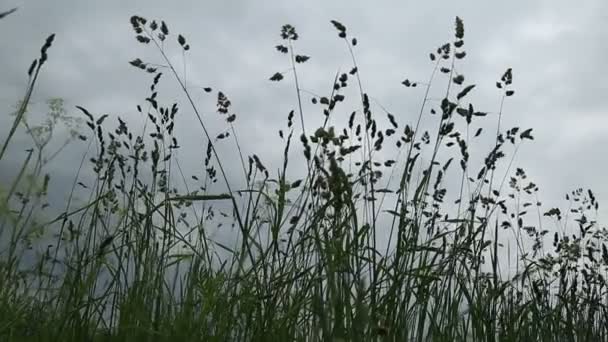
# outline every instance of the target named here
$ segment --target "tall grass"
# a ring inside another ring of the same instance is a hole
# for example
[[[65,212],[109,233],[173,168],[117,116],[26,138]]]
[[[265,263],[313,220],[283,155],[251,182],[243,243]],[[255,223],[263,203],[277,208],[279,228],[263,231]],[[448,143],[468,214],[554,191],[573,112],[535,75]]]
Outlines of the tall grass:
[[[187,55],[191,47],[184,36],[170,32],[166,23],[133,15],[131,23],[138,44],[158,51],[162,66],[135,58],[129,64],[151,75],[150,94],[137,109],[147,120],[138,133],[119,117],[116,128],[108,128],[111,118],[78,105],[89,131],[76,135],[98,152],[83,159],[77,170],[90,167],[96,177],[90,187],[75,178],[68,203],[57,218],[40,222],[37,213],[45,204],[50,177],[34,156],[43,154],[42,144],[33,144],[16,178],[4,188],[0,216],[0,339],[4,341],[180,341],[608,341],[606,232],[593,219],[599,206],[592,192],[579,189],[569,194],[570,207],[562,212],[559,208],[541,209],[537,187],[521,168],[512,167],[518,149],[533,137],[530,129],[502,127],[503,108],[514,94],[513,71],[508,68],[496,83],[501,109],[496,113],[478,111],[467,100],[476,85],[467,82],[458,64],[465,57],[463,20],[456,18],[454,39],[431,52],[429,81],[402,81],[405,88],[423,88],[424,98],[415,122],[406,124],[377,104],[364,87],[355,52],[357,41],[342,23],[331,21],[352,65],[348,72],[335,74],[329,95],[311,94],[297,77],[311,57],[297,53],[298,34],[292,25],[283,26],[277,52],[286,55],[290,69],[269,75],[279,87],[291,77],[298,100],[278,135],[283,143],[281,165],[271,167],[242,146],[238,138],[238,119],[225,92],[205,88],[201,91],[214,96],[224,130],[214,133],[179,69],[169,58],[168,49],[177,48]],[[204,174],[187,181],[175,151],[181,148],[174,124],[192,113],[205,142]],[[29,71],[30,82],[0,155],[1,160],[20,124],[54,38],[51,34]],[[187,111],[176,104],[164,104],[157,91],[160,81],[173,82],[185,93]],[[486,155],[474,156],[470,147],[485,136],[479,121],[491,121]],[[209,234],[218,225],[235,227],[232,243],[216,240]],[[236,159],[219,153],[219,144],[234,144]],[[34,264],[26,257],[28,249],[41,249],[41,256]],[[88,194],[86,203],[75,205],[72,196]],[[504,265],[506,252],[515,254],[515,265]],[[318,110],[303,105],[309,98]],[[239,181],[234,179],[235,169],[244,176]],[[434,132],[423,129],[424,124],[436,127]],[[309,118],[322,117],[321,126]],[[442,94],[438,101],[429,94]]]

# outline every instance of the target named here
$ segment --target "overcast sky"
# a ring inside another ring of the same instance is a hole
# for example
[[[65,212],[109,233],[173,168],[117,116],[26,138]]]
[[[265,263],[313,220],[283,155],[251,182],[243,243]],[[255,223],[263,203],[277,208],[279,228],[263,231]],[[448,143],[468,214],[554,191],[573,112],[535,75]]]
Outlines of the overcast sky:
[[[280,42],[279,32],[282,24],[293,24],[300,36],[296,49],[312,59],[299,67],[302,88],[328,96],[336,70],[347,71],[352,67],[346,46],[338,38],[329,20],[339,20],[359,42],[355,50],[365,90],[379,103],[395,115],[401,124],[413,123],[423,96],[423,88],[407,89],[400,84],[404,79],[427,80],[432,69],[427,55],[438,46],[453,39],[454,19],[458,15],[464,20],[467,57],[458,67],[468,82],[478,84],[469,99],[479,110],[497,113],[501,95],[493,85],[507,68],[513,67],[515,95],[505,103],[503,127],[533,128],[534,141],[519,150],[514,166],[523,167],[541,189],[540,196],[549,206],[564,205],[563,194],[579,187],[593,189],[600,202],[600,216],[608,217],[601,204],[608,199],[607,165],[608,127],[608,87],[605,57],[608,53],[608,2],[604,0],[564,1],[299,1],[134,1],[2,0],[0,12],[18,6],[18,11],[0,21],[0,102],[5,110],[0,118],[0,138],[8,133],[10,118],[5,113],[23,94],[27,79],[26,71],[47,36],[55,32],[56,38],[33,97],[34,102],[39,104],[52,97],[62,97],[70,114],[81,115],[73,106],[81,105],[97,115],[109,112],[114,123],[117,114],[133,123],[141,120],[135,109],[147,95],[151,77],[127,64],[133,58],[161,62],[157,52],[136,42],[128,19],[133,15],[165,20],[173,34],[183,33],[191,47],[185,62],[188,86],[210,86],[227,94],[237,115],[236,129],[246,154],[257,153],[274,170],[278,169],[283,146],[275,132],[284,127],[287,113],[297,105],[291,77],[277,84],[267,80],[273,73],[289,68],[288,60],[273,48]],[[176,128],[183,146],[179,156],[185,170],[201,169],[205,144],[199,125],[173,80],[166,74],[160,96],[168,102],[179,101],[182,107]],[[51,164],[55,189],[64,189],[73,179],[76,165],[82,156],[72,148]],[[222,127],[215,110],[215,97],[194,89],[194,95],[215,133]],[[11,174],[24,156],[22,145],[10,149],[10,158],[0,161],[0,174]],[[313,129],[322,116],[306,97],[308,130]],[[182,69],[181,53],[176,44],[168,49],[169,54]],[[239,163],[229,163],[230,172],[239,173]],[[344,106],[343,119],[355,109]]]

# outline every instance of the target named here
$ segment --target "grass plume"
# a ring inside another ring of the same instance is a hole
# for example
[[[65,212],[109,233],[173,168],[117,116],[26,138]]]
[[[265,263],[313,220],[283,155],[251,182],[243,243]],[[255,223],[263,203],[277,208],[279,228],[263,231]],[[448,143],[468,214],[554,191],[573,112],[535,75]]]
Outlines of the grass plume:
[[[149,94],[136,109],[147,119],[142,129],[132,129],[120,116],[100,115],[83,104],[76,107],[87,131],[74,132],[74,139],[96,150],[96,154],[83,156],[77,169],[91,168],[94,179],[75,178],[69,200],[58,217],[40,221],[37,216],[45,210],[51,176],[45,172],[44,155],[55,124],[42,131],[29,127],[25,115],[39,73],[47,58],[55,35],[50,35],[28,72],[29,83],[0,152],[1,161],[21,125],[35,141],[16,177],[0,195],[0,338],[4,341],[178,341],[607,341],[608,321],[606,268],[608,264],[607,231],[594,220],[600,205],[591,190],[576,189],[565,196],[571,207],[542,209],[538,186],[529,179],[524,169],[512,166],[519,148],[533,140],[532,128],[504,127],[502,120],[505,104],[516,94],[511,67],[495,82],[501,107],[498,114],[479,110],[468,100],[478,87],[466,79],[459,62],[466,57],[464,22],[456,17],[453,39],[431,50],[428,81],[403,80],[404,91],[423,88],[423,100],[414,122],[406,122],[374,100],[366,88],[355,54],[360,44],[344,24],[332,19],[328,28],[345,46],[350,69],[331,76],[331,91],[325,95],[306,90],[297,74],[314,58],[295,52],[295,42],[301,38],[292,25],[283,25],[277,52],[289,56],[289,73],[269,70],[270,80],[279,88],[292,75],[298,101],[278,134],[283,144],[281,166],[267,165],[261,156],[242,148],[238,138],[239,122],[227,93],[217,89],[189,87],[167,50],[177,48],[186,57],[191,48],[189,38],[172,30],[166,22],[133,15],[130,20],[136,44],[158,51],[162,66],[134,57],[130,66],[150,76]],[[192,112],[204,138],[203,172],[187,179],[176,152],[182,147],[174,125]],[[179,103],[167,103],[158,92],[160,82],[172,82],[185,93],[188,111],[182,111]],[[485,156],[472,156],[472,146],[483,138],[482,119],[495,124]],[[203,118],[192,89],[214,97],[216,118]],[[233,243],[215,240],[210,232],[217,226],[235,227]],[[230,178],[226,168],[235,160],[244,177],[239,182]],[[221,155],[217,146],[234,142],[237,158]],[[220,120],[225,128],[214,134],[205,120]],[[500,261],[513,250],[515,266]],[[85,203],[73,204],[75,194],[89,196]],[[28,262],[30,250],[40,251],[35,263]],[[320,126],[304,119],[315,115],[322,118]],[[55,113],[63,113],[62,102],[54,102]],[[303,106],[308,97],[315,109]],[[293,176],[294,167],[305,173]],[[423,122],[436,129],[429,132]]]

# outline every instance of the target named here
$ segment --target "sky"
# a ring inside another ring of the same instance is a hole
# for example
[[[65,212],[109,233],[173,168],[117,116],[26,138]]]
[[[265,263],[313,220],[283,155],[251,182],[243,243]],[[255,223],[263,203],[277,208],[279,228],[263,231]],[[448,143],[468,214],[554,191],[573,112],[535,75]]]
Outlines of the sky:
[[[165,21],[173,35],[183,33],[191,47],[185,59],[176,43],[166,50],[180,71],[186,70],[187,83],[212,132],[221,133],[221,119],[215,111],[215,97],[204,93],[199,87],[211,87],[227,94],[237,115],[235,127],[246,154],[257,153],[264,162],[275,170],[279,167],[283,146],[276,132],[285,127],[287,113],[298,105],[291,77],[277,84],[268,80],[273,73],[290,68],[288,60],[273,48],[280,43],[279,30],[285,24],[293,25],[300,36],[295,49],[312,59],[298,67],[302,89],[327,96],[337,70],[348,71],[352,66],[346,46],[339,40],[330,20],[339,20],[358,41],[355,51],[364,88],[374,98],[374,105],[381,105],[396,116],[401,125],[414,122],[423,97],[423,87],[406,88],[400,84],[406,78],[425,81],[433,68],[427,54],[453,38],[455,16],[464,19],[466,57],[458,66],[468,82],[478,85],[468,98],[478,109],[494,115],[498,112],[501,93],[493,86],[507,68],[513,68],[515,96],[508,99],[503,110],[503,127],[533,128],[534,142],[525,144],[518,152],[513,167],[522,167],[540,188],[540,195],[547,208],[565,205],[564,194],[576,188],[592,189],[600,203],[600,218],[608,218],[603,202],[608,199],[608,183],[605,178],[608,160],[604,150],[608,143],[608,85],[604,63],[608,50],[608,4],[605,0],[567,1],[313,1],[168,1],[2,0],[0,11],[18,7],[17,11],[0,21],[0,103],[5,109],[0,115],[0,138],[7,136],[12,118],[5,114],[23,95],[27,81],[26,71],[48,35],[55,32],[55,40],[33,96],[32,116],[44,114],[44,101],[54,97],[63,98],[69,115],[82,116],[75,106],[83,106],[97,116],[107,112],[115,123],[117,116],[141,126],[143,119],[135,109],[149,93],[150,76],[135,69],[127,63],[136,58],[153,62],[161,62],[157,51],[136,42],[128,19],[133,15]],[[176,126],[183,147],[178,153],[183,168],[200,175],[205,147],[199,124],[170,75],[163,75],[160,96],[168,102],[179,101],[181,109]],[[62,191],[72,185],[76,165],[82,157],[82,143],[68,148],[47,166],[52,170],[54,195],[61,203]],[[30,140],[21,133],[9,151],[9,157],[0,162],[0,177],[4,183],[14,175]],[[219,145],[220,151],[226,154],[229,177],[239,177],[240,167],[233,146]],[[306,127],[316,128],[322,116],[305,95]],[[345,106],[336,122],[344,122],[353,109]],[[300,170],[293,169],[294,179]]]

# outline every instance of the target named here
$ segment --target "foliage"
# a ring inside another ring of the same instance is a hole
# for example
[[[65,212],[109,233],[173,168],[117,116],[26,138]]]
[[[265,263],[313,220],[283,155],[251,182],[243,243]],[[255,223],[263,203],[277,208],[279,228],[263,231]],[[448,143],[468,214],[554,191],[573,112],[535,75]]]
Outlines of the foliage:
[[[358,42],[341,22],[331,21],[352,62],[349,72],[334,75],[331,94],[313,95],[310,99],[325,123],[309,131],[304,120],[317,114],[303,103],[311,93],[302,88],[297,72],[315,59],[296,51],[300,35],[292,25],[283,26],[277,52],[288,57],[289,71],[268,72],[277,87],[293,76],[298,105],[288,113],[285,127],[279,131],[283,160],[276,173],[257,154],[245,155],[237,137],[238,118],[226,93],[206,87],[203,92],[215,98],[215,109],[226,128],[214,135],[167,52],[174,39],[185,54],[192,49],[186,36],[172,33],[166,22],[133,16],[130,21],[138,43],[157,49],[163,65],[135,58],[129,63],[152,77],[149,95],[137,109],[147,120],[138,134],[120,116],[114,129],[107,128],[114,118],[77,105],[89,131],[82,133],[58,100],[51,101],[48,122],[31,128],[26,114],[31,92],[55,35],[50,35],[28,73],[31,81],[0,154],[0,161],[20,124],[35,143],[14,182],[2,186],[0,222],[0,338],[5,341],[40,340],[75,341],[195,340],[208,341],[596,341],[607,340],[606,271],[608,260],[605,231],[592,218],[599,206],[593,192],[579,189],[568,194],[569,210],[541,209],[537,185],[512,164],[519,148],[533,138],[531,129],[501,127],[504,102],[514,94],[512,69],[508,68],[496,84],[501,104],[499,113],[479,111],[467,100],[476,89],[459,69],[459,61],[465,57],[463,20],[456,18],[454,40],[437,46],[429,55],[431,70],[428,82],[406,79],[402,83],[410,92],[422,88],[425,98],[414,123],[400,123],[400,116],[386,110],[363,88],[355,53]],[[40,223],[34,218],[44,205],[51,176],[44,173],[43,153],[59,120],[71,127],[71,137],[97,146],[97,154],[88,160],[94,180],[75,179],[71,194],[88,193],[89,201],[78,206],[69,201],[57,218]],[[195,174],[188,184],[175,153],[181,146],[174,129],[176,120],[186,120],[177,103],[165,104],[157,92],[158,84],[171,76],[184,93],[205,141],[204,174]],[[497,129],[487,153],[477,166],[471,146],[485,136],[479,120],[494,120]],[[236,227],[233,244],[211,237],[214,226]],[[244,172],[242,182],[231,181],[226,169],[235,159]],[[216,146],[234,141],[238,159],[220,155]],[[517,265],[505,265],[499,260],[510,247],[516,251]],[[429,96],[433,84],[446,81],[439,102]],[[346,127],[330,125],[331,120],[347,113]],[[294,178],[290,173],[294,166],[306,171],[304,177]],[[54,235],[52,243],[33,233],[44,231]],[[422,129],[423,118],[438,129],[434,132]],[[35,263],[28,263],[28,251],[39,252]],[[41,182],[26,182],[27,174]]]

